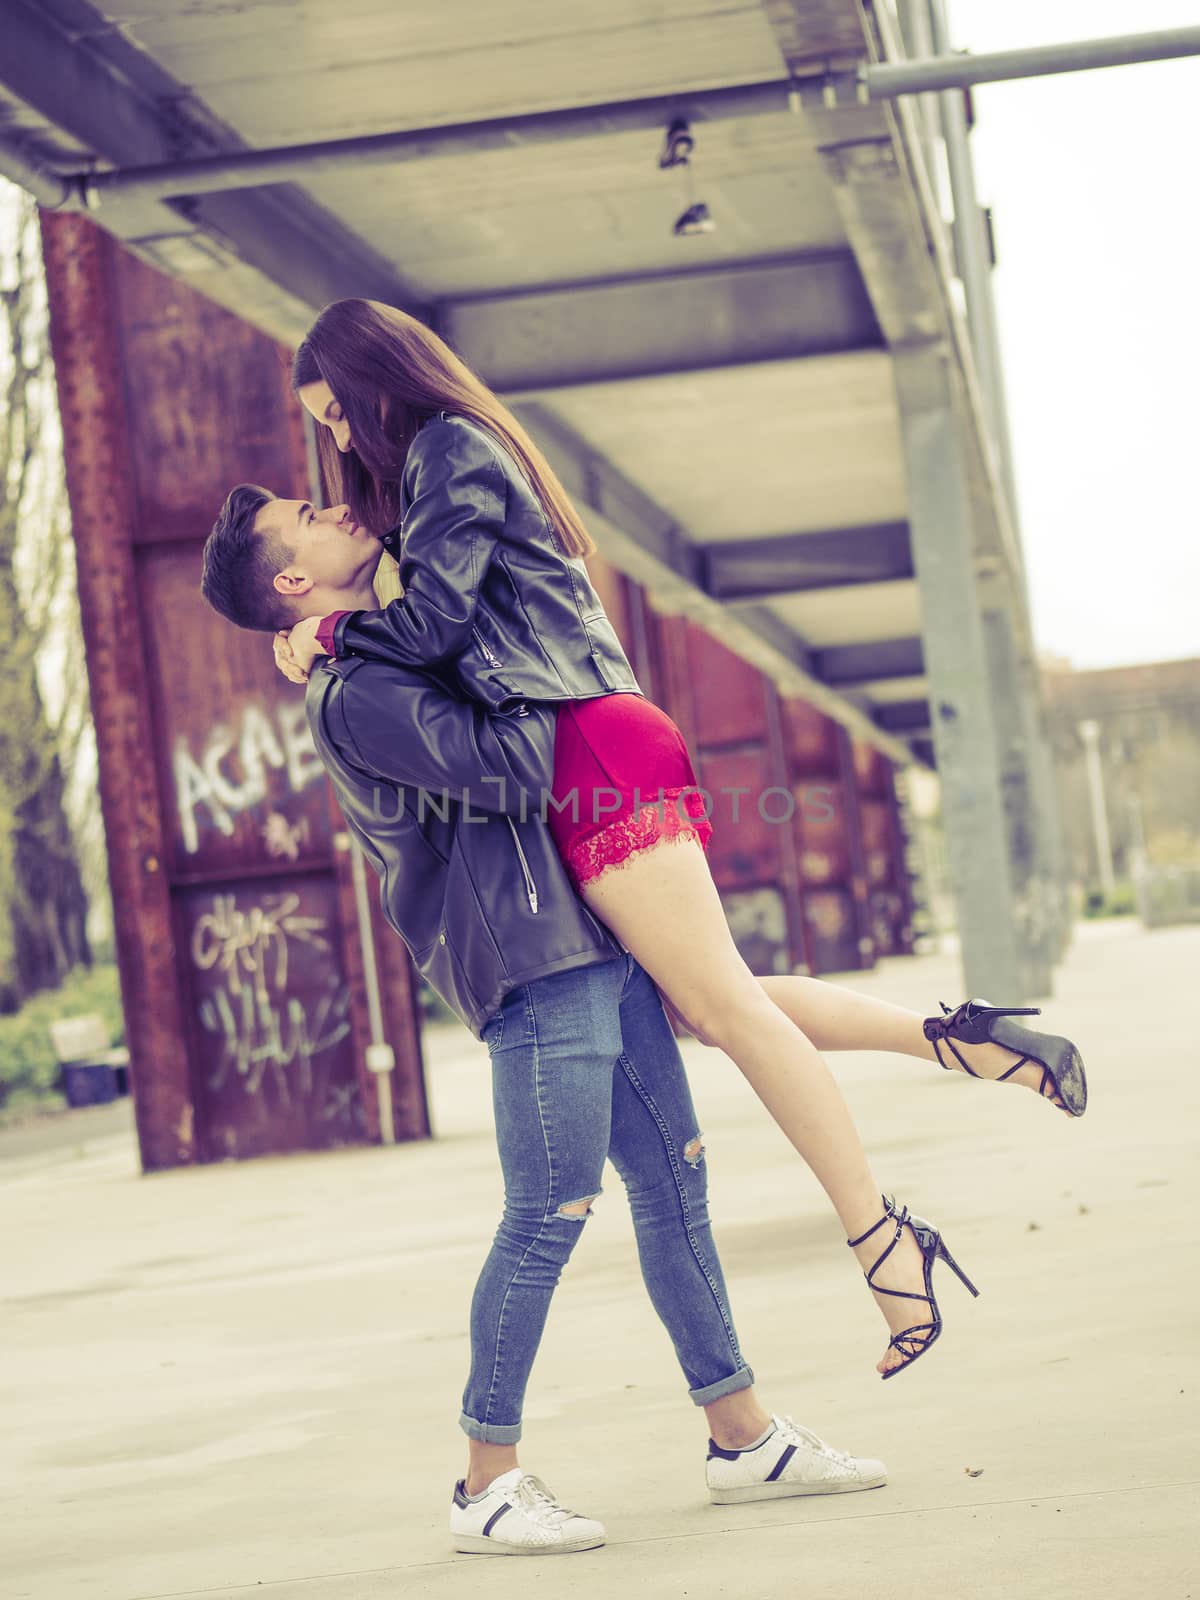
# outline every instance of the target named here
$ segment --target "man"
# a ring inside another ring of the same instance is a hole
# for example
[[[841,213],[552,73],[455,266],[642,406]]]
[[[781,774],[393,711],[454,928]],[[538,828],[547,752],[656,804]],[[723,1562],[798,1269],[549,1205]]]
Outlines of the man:
[[[600,1192],[600,1172],[609,1157],[627,1185],[646,1286],[672,1340],[694,1403],[705,1409],[711,1433],[705,1479],[716,1503],[873,1488],[887,1481],[883,1463],[835,1451],[805,1427],[762,1410],[737,1341],[707,1210],[704,1152],[676,1040],[650,977],[574,893],[539,809],[553,763],[555,709],[532,703],[519,715],[493,715],[458,698],[435,674],[352,658],[319,661],[308,682],[306,709],[314,740],[350,827],[381,879],[384,911],[424,977],[490,1050],[505,1197],[504,1217],[475,1289],[470,1318],[472,1361],[459,1421],[470,1442],[468,1472],[452,1492],[451,1527],[456,1550],[498,1554],[559,1553],[603,1544],[603,1526],[568,1509],[516,1462],[523,1398],[554,1288]],[[205,547],[202,590],[218,611],[243,627],[274,633],[305,617],[377,606],[372,581],[381,546],[339,506],[325,512],[243,485],[231,492]]]

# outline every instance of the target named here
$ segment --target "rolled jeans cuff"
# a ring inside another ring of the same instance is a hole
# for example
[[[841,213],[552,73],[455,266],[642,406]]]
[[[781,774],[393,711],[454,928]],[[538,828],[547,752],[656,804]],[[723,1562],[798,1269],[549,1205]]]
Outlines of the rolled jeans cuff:
[[[703,1407],[731,1393],[753,1386],[755,1379],[751,1368],[746,1366],[738,1369],[727,1377],[702,1388],[690,1390],[689,1394],[696,1406]]]
[[[515,1444],[520,1440],[522,1429],[520,1423],[512,1425],[483,1424],[467,1416],[465,1412],[460,1415],[459,1426],[468,1437],[480,1442],[495,1444]]]

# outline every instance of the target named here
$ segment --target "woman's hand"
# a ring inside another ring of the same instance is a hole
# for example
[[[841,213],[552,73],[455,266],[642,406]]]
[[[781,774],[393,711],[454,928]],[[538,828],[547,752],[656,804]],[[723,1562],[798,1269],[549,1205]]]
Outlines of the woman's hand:
[[[316,633],[322,619],[318,617],[311,617],[302,620],[290,630],[281,630],[274,635],[273,646],[276,667],[291,681],[300,684],[307,682],[312,665],[318,657],[326,653],[316,640]]]

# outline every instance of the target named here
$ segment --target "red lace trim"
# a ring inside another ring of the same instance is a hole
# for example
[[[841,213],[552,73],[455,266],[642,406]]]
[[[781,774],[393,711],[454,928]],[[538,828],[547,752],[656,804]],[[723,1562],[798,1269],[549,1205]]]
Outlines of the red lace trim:
[[[704,816],[704,796],[690,785],[660,790],[661,799],[648,804],[644,799],[637,811],[611,820],[595,831],[573,838],[568,845],[568,870],[578,883],[590,881],[607,868],[625,864],[635,852],[652,847],[664,840],[694,836],[706,851],[713,832],[712,823]]]

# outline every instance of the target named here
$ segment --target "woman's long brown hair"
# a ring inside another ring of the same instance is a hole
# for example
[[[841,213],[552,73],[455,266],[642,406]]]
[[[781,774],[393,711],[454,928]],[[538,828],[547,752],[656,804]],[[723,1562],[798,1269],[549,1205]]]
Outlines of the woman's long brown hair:
[[[340,453],[328,428],[319,426],[317,438],[323,490],[330,504],[347,503],[356,521],[382,534],[401,522],[400,482],[410,445],[423,420],[443,410],[466,417],[493,433],[515,459],[567,555],[588,556],[597,549],[547,460],[511,412],[434,331],[397,308],[371,300],[345,298],[324,308],[297,350],[291,371],[294,389],[324,379],[342,409],[354,444],[350,452]]]

